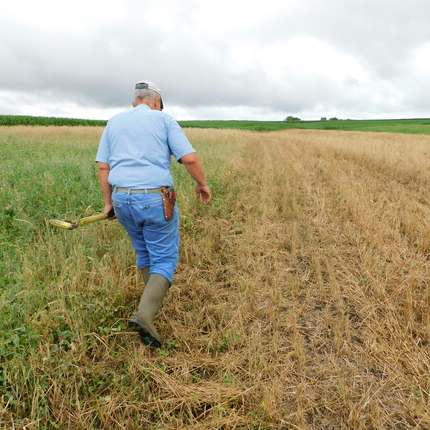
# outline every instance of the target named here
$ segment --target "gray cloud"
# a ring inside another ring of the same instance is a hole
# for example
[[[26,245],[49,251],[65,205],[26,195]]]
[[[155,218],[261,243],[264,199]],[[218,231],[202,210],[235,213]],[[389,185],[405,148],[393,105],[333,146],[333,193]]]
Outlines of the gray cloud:
[[[157,2],[129,0],[121,4],[93,1],[104,9],[100,15],[95,7],[86,16],[82,1],[74,4],[75,10],[63,11],[57,3],[44,25],[24,15],[0,13],[0,114],[46,111],[46,115],[75,111],[78,117],[99,112],[101,117],[115,110],[129,107],[134,82],[146,78],[156,81],[162,89],[166,108],[186,117],[193,115],[198,119],[227,119],[224,115],[241,115],[243,119],[260,115],[264,119],[282,119],[289,114],[300,115],[305,119],[333,115],[340,117],[425,116],[427,90],[422,90],[427,71],[415,71],[413,61],[419,48],[430,42],[430,4],[423,0],[412,0],[406,4],[379,0],[357,2],[304,0],[288,2],[269,0],[265,6],[239,2],[236,8],[224,9],[228,2],[209,3],[194,0]],[[320,56],[316,55],[319,49],[327,50]],[[303,49],[293,44],[301,44],[306,39]],[[47,14],[53,4],[47,2]],[[82,22],[76,18],[81,14]]]

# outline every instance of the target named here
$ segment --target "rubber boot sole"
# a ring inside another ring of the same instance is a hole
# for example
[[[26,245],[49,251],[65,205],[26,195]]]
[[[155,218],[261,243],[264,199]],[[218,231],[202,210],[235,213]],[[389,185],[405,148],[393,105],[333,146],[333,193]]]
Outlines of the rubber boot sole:
[[[157,338],[153,336],[143,322],[143,321],[137,318],[133,318],[129,320],[128,324],[131,329],[139,334],[141,340],[144,344],[154,348],[160,348],[162,344]]]

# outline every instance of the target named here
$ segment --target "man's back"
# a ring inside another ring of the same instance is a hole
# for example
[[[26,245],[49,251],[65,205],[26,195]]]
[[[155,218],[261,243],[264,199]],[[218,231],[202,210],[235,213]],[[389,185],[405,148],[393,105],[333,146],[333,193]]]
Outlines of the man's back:
[[[110,120],[103,134],[96,160],[110,165],[109,181],[113,186],[133,188],[154,188],[173,185],[173,179],[170,172],[172,154],[178,160],[185,155],[195,152],[179,125],[171,116],[162,112],[151,110],[148,106],[141,104],[132,109],[116,115]]]

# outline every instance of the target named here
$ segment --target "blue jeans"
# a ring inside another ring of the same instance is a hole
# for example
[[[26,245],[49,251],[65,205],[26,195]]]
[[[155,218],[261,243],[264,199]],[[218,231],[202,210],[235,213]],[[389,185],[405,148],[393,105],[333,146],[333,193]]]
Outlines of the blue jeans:
[[[112,194],[112,201],[117,218],[124,227],[131,238],[132,244],[137,254],[137,267],[140,268],[150,267],[150,274],[156,273],[164,276],[172,283],[175,270],[178,263],[179,253],[179,215],[177,206],[175,204],[173,220],[169,221],[165,219],[162,199],[160,194],[151,193],[147,194],[133,194],[114,192]]]

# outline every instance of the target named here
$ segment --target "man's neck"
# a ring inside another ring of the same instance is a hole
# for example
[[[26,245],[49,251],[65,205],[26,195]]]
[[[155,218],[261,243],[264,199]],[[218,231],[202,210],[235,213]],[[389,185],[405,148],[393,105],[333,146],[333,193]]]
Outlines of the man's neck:
[[[151,110],[157,110],[156,105],[156,103],[154,99],[152,102],[145,99],[141,100],[138,100],[140,101],[136,103],[132,103],[133,107],[137,107],[139,105],[144,105],[148,106]]]

